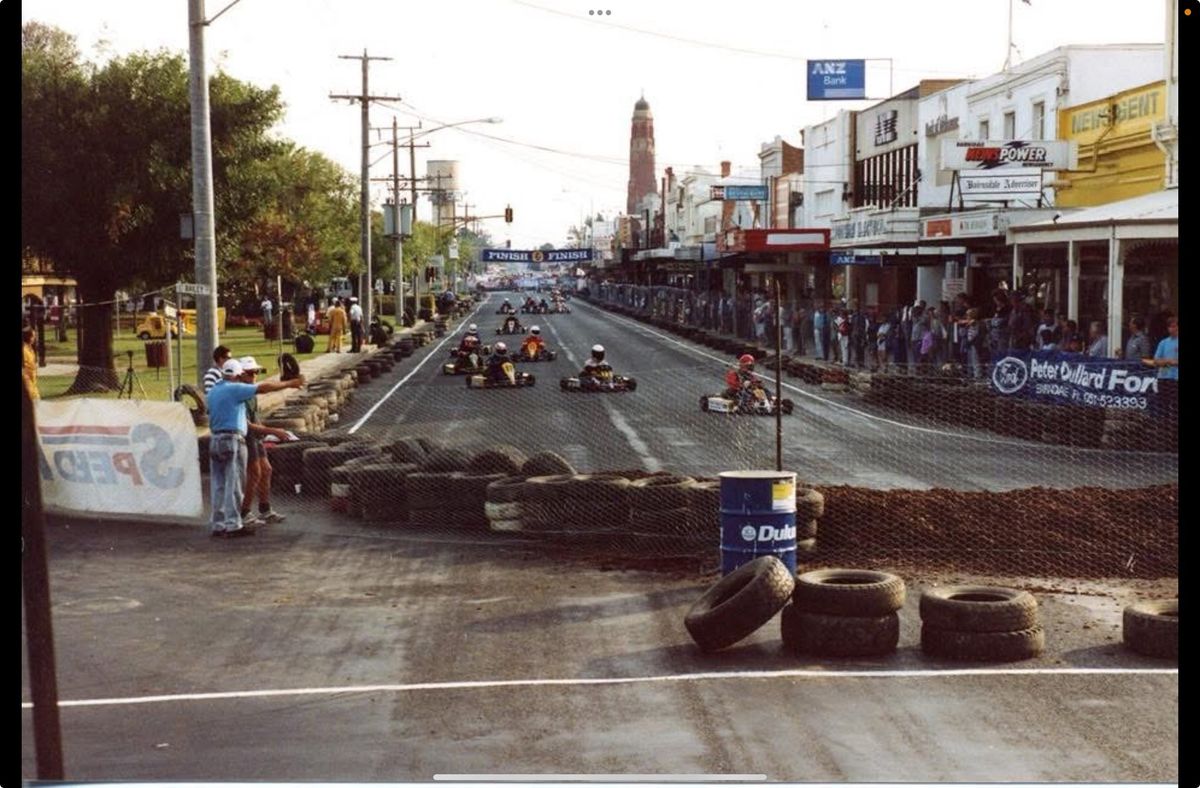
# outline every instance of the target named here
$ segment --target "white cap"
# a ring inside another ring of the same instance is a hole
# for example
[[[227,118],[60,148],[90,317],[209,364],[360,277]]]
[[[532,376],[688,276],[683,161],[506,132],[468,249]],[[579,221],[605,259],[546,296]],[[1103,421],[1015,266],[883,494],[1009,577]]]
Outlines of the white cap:
[[[259,366],[253,356],[247,356],[238,359],[238,361],[242,367],[244,372],[257,371],[266,371],[266,367]]]
[[[244,370],[240,362],[236,359],[229,359],[222,365],[222,373],[224,377],[229,378],[239,377],[244,374]]]

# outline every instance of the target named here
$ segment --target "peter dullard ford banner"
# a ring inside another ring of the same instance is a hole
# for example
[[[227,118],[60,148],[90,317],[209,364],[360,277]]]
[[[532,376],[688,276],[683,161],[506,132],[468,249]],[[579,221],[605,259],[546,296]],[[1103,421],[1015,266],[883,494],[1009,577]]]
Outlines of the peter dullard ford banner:
[[[992,371],[991,388],[1002,395],[1036,400],[1048,404],[1068,404],[1126,410],[1153,410],[1158,404],[1157,370],[1138,361],[1122,361],[1111,359],[1091,359],[1082,354],[1053,351],[1010,351],[998,357]]]
[[[82,398],[58,401],[41,401],[36,406],[43,502],[48,509],[88,513],[127,514],[195,518],[204,514],[197,437],[190,413],[182,403]]]

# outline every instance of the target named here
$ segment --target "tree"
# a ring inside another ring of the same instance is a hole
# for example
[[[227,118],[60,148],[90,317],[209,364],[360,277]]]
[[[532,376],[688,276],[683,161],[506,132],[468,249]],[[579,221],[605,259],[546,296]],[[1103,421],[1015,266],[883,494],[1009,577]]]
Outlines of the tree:
[[[97,67],[82,62],[71,35],[33,22],[22,28],[22,245],[36,256],[49,261],[57,272],[74,276],[82,302],[79,359],[82,371],[68,392],[79,393],[117,388],[112,352],[112,296],[117,289],[136,284],[167,284],[193,269],[191,249],[179,237],[179,215],[191,212],[191,154],[188,73],[183,56],[164,52],[134,54]],[[253,192],[236,175],[247,163],[270,157],[281,145],[265,134],[283,112],[277,88],[259,89],[218,73],[210,82],[211,112],[219,258],[230,259],[242,228],[258,211]]]

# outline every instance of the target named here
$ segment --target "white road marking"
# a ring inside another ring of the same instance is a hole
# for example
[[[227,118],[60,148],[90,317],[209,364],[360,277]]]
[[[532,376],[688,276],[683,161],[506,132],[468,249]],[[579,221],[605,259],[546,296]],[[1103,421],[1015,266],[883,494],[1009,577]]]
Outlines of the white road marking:
[[[650,454],[648,445],[643,441],[635,430],[613,404],[606,399],[602,399],[602,403],[611,421],[616,429],[624,435],[631,448],[637,453],[643,465],[647,471],[654,472],[661,470],[662,466],[661,462]],[[561,350],[576,368],[579,364],[567,345],[563,342],[553,323],[548,323],[549,328]]]
[[[917,426],[885,418],[821,397],[789,383],[781,381],[783,386],[811,399],[833,407],[841,409],[862,417],[909,430],[948,437],[1000,445],[1034,448],[1041,450],[1054,448],[1045,444],[1002,440]],[[650,329],[639,322],[609,313],[613,320],[627,323],[634,328],[676,345],[695,354],[715,361],[726,367],[731,365],[731,361],[697,349],[673,338]],[[1073,452],[1118,453],[1123,455],[1138,454],[1169,454],[1165,452],[1113,450],[1077,447],[1070,447]]]
[[[245,699],[391,692],[389,693],[529,687],[630,685],[660,683],[768,679],[839,680],[844,679],[924,679],[1003,676],[1178,676],[1178,668],[977,668],[971,669],[919,670],[824,670],[802,669],[770,671],[743,671],[709,672],[630,677],[457,681],[262,690],[255,690],[58,701],[61,708],[133,705],[191,701]],[[32,709],[32,702],[21,702],[22,709]]]
[[[454,330],[450,332],[403,378],[374,405],[369,409],[365,415],[348,430],[348,434],[354,434],[387,400],[417,372],[421,369],[428,360],[437,354],[444,344],[456,335],[460,329],[469,324],[470,320],[488,299],[486,297]]]

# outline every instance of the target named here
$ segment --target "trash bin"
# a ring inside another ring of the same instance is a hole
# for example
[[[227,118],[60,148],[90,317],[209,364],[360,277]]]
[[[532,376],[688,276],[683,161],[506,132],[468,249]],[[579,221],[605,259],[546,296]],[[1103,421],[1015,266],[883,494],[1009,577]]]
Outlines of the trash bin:
[[[168,358],[168,342],[164,340],[158,341],[146,341],[145,347],[147,366],[151,368],[159,368],[166,367]]]
[[[266,340],[273,341],[278,339],[278,324],[273,321],[264,323],[263,330],[264,328],[264,337]]]

